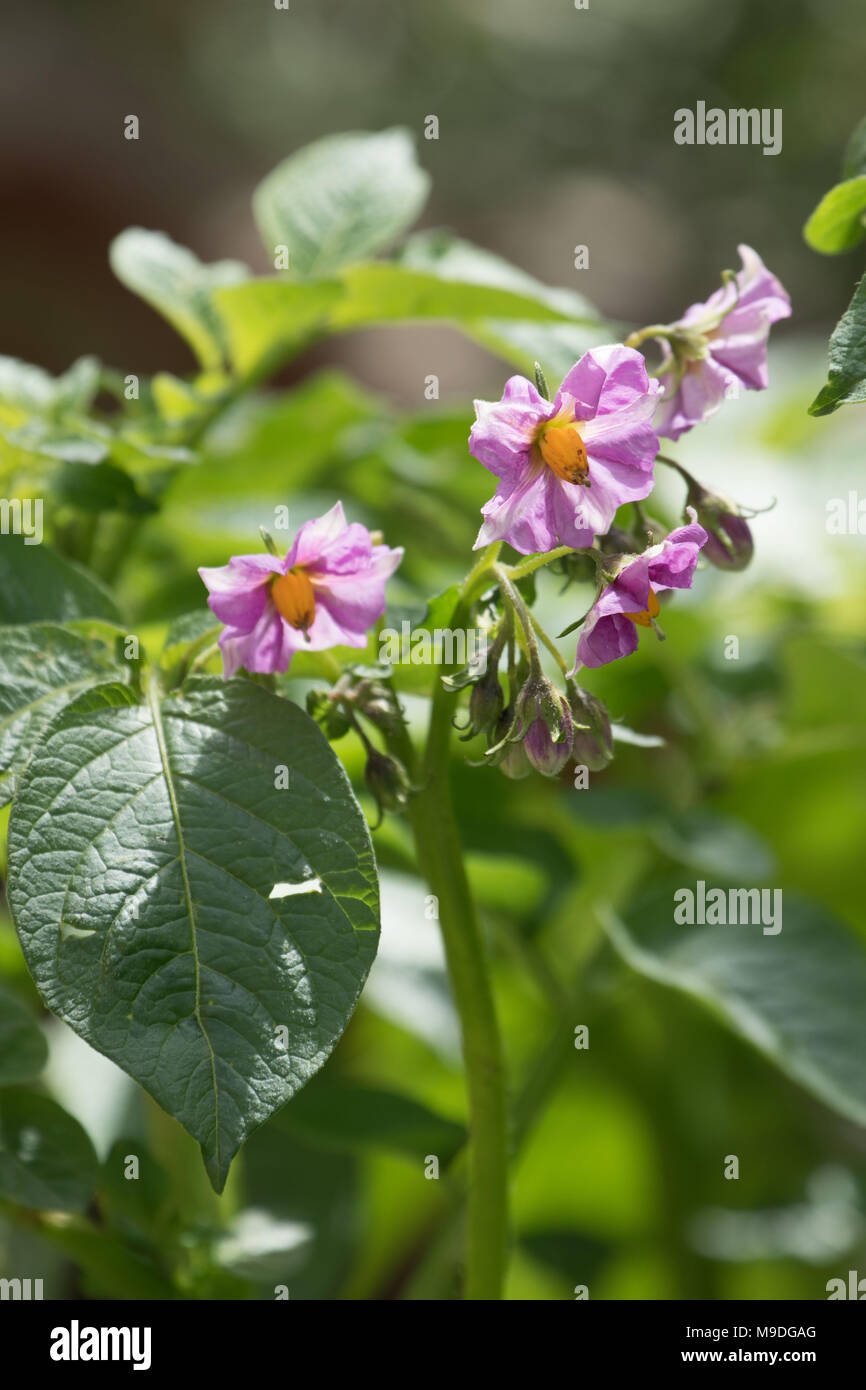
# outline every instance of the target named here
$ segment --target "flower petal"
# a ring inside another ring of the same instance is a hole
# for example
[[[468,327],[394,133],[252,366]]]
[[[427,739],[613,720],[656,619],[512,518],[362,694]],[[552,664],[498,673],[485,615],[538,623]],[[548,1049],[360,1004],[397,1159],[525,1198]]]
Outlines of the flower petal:
[[[209,592],[208,605],[220,622],[248,629],[256,623],[264,610],[268,596],[268,584],[273,575],[283,572],[283,563],[276,557],[269,554],[254,554],[246,556],[233,557],[227,565],[213,568],[200,567],[198,572]]]
[[[273,603],[269,601],[255,626],[248,630],[228,626],[218,638],[224,661],[224,676],[229,679],[241,666],[250,672],[265,673],[283,672],[287,670],[294,651],[304,644],[303,633],[292,628],[282,619]]]
[[[316,602],[316,615],[323,606],[337,628],[347,636],[339,638],[340,642],[359,636],[365,636],[367,631],[385,612],[385,581],[396,568],[403,556],[403,549],[392,550],[384,546],[373,547],[371,560],[366,568],[349,573],[334,573],[310,570]],[[309,630],[311,637],[317,630],[316,620]]]
[[[527,379],[521,376],[513,376],[506,384],[502,399],[496,403],[475,400],[476,420],[470,432],[469,452],[497,477],[513,481],[531,462],[532,444],[539,425],[554,414],[554,409]]]
[[[513,481],[502,480],[494,496],[482,507],[482,514],[485,518],[473,548],[478,549],[497,540],[505,540],[521,553],[528,554],[553,549],[557,543],[549,480],[558,481],[550,470],[542,466],[525,469],[523,476]]]
[[[575,419],[586,421],[599,414],[604,415],[631,407],[644,396],[656,394],[657,384],[649,380],[643,355],[636,350],[615,344],[588,350],[564,378],[555,402],[556,411],[569,398],[575,402]]]

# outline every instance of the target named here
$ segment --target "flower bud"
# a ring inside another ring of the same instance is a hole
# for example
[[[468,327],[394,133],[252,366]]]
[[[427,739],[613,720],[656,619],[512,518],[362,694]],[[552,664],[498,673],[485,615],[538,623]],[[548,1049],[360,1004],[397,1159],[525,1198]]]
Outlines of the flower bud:
[[[553,742],[570,744],[573,732],[573,724],[570,707],[565,697],[549,679],[539,673],[530,675],[519,692],[515,705],[517,727],[524,735],[537,719],[541,719],[546,727]]]
[[[529,762],[544,776],[556,777],[570,757],[573,738],[573,719],[568,701],[552,682],[542,675],[531,675],[519,693],[516,702],[516,728],[522,732],[524,749]]]
[[[572,753],[572,738],[566,737],[555,743],[548,727],[543,718],[537,718],[530,727],[523,741],[522,747],[529,761],[536,770],[548,777],[556,777],[564,768]],[[570,713],[568,717],[570,724]]]
[[[504,698],[498,675],[494,669],[489,669],[473,688],[469,704],[469,722],[466,732],[460,736],[464,741],[472,737],[495,729],[503,712]]]
[[[410,783],[405,769],[401,763],[390,755],[380,751],[370,746],[365,769],[365,782],[377,805],[380,821],[385,811],[396,811],[405,806],[408,800],[410,789]]]
[[[342,706],[339,696],[320,689],[313,689],[307,692],[306,703],[307,712],[317,723],[330,741],[334,741],[344,736],[349,730],[350,722]]]
[[[572,750],[575,763],[586,767],[591,771],[600,771],[612,760],[614,753],[610,718],[605,705],[596,697],[575,684],[570,684],[569,694],[575,729]]]
[[[695,509],[698,521],[707,532],[707,540],[701,553],[715,566],[722,569],[738,571],[746,568],[752,559],[754,546],[750,527],[735,503],[722,495],[712,493],[692,479],[686,503]]]
[[[510,705],[501,712],[496,724],[488,734],[489,749],[484,761],[489,765],[498,766],[505,775],[514,780],[526,777],[532,771],[521,742],[507,739],[515,725],[515,716],[514,707]]]

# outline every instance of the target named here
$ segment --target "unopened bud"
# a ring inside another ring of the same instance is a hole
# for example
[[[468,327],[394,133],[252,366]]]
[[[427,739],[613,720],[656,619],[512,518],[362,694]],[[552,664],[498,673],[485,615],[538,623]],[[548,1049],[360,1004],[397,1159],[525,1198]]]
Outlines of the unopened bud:
[[[556,777],[564,768],[572,753],[573,734],[555,742],[544,719],[538,717],[530,727],[524,739],[522,746],[529,761],[536,770],[548,777]],[[571,729],[571,717],[569,713],[568,725]]]
[[[364,774],[367,787],[376,802],[380,819],[385,811],[396,811],[405,806],[408,800],[410,789],[410,783],[405,769],[401,763],[390,755],[370,747]]]
[[[707,541],[702,550],[702,554],[710,563],[719,568],[738,571],[747,567],[753,556],[754,545],[751,531],[747,521],[736,504],[722,495],[712,493],[692,479],[686,505],[695,508],[698,522],[707,532]]]
[[[350,722],[338,698],[327,691],[316,689],[307,692],[306,703],[307,712],[318,724],[329,740],[334,741],[344,736],[350,728]]]
[[[466,732],[462,736],[464,740],[483,733],[487,733],[496,727],[504,709],[504,698],[497,672],[491,668],[474,686],[470,697],[469,708],[469,724]]]
[[[565,697],[547,677],[539,675],[531,675],[519,692],[515,704],[518,726],[526,732],[538,718],[543,722],[555,743],[570,742],[573,730],[570,707]]]
[[[575,729],[572,747],[575,763],[586,767],[591,771],[600,771],[612,760],[614,753],[610,718],[605,706],[595,695],[570,682],[569,694]]]

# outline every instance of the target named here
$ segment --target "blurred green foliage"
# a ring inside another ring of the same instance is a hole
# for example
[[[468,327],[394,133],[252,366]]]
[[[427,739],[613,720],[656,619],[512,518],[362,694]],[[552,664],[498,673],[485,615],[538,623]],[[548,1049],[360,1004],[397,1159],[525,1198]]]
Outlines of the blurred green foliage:
[[[757,564],[734,582],[703,573],[692,598],[664,610],[666,644],[645,637],[637,656],[592,676],[618,724],[656,738],[651,748],[622,741],[612,766],[580,791],[569,780],[509,782],[496,770],[468,766],[481,749],[454,744],[452,779],[468,866],[490,947],[513,1100],[513,1299],[567,1299],[584,1283],[594,1298],[823,1298],[825,1282],[866,1257],[862,1127],[809,1072],[810,1028],[832,1052],[834,1021],[809,1014],[811,975],[786,994],[791,969],[764,981],[765,995],[797,1017],[782,1050],[805,1046],[802,1065],[772,1066],[773,1039],[750,1032],[739,988],[756,984],[733,936],[710,942],[714,1008],[700,1004],[691,960],[674,990],[661,969],[632,968],[604,931],[613,912],[649,951],[652,905],[696,881],[781,886],[787,904],[802,900],[819,985],[822,921],[860,959],[866,798],[862,550],[826,533],[824,501],[847,488],[862,451],[856,418],[814,422],[805,417],[816,354],[776,356],[770,401],[730,403],[705,444],[686,442],[688,464],[714,485],[779,493],[776,509],[755,523]],[[340,496],[350,514],[408,549],[390,601],[415,613],[465,572],[489,479],[466,455],[469,398],[408,409],[329,366],[280,394],[265,390],[264,375],[319,335],[429,310],[524,368],[528,344],[563,351],[562,336],[602,322],[528,277],[506,284],[418,261],[405,251],[389,264],[328,270],[328,280],[253,279],[220,289],[194,257],[190,280],[146,294],[201,350],[201,375],[145,381],[140,399],[124,403],[112,377],[35,378],[14,363],[0,380],[5,474],[20,497],[53,486],[59,500],[37,582],[21,585],[22,549],[3,537],[0,559],[26,607],[3,613],[4,622],[69,621],[63,595],[84,594],[88,618],[118,621],[158,652],[173,619],[204,607],[196,568],[253,548],[257,529],[288,504],[292,530]],[[44,1272],[47,1296],[272,1298],[281,1284],[296,1298],[451,1298],[458,1289],[465,1105],[450,997],[404,824],[392,818],[376,837],[384,903],[383,950],[363,1000],[324,1074],[251,1137],[221,1199],[205,1188],[192,1141],[118,1072],[96,1103],[98,1059],[41,1011],[6,914],[0,921],[0,973],[29,1064],[0,1098],[0,1267]],[[767,7],[732,6],[720,59],[691,17],[683,51],[740,90],[767,47]],[[529,82],[524,15],[508,5],[491,51],[455,42],[454,16],[423,11],[432,35],[448,20],[451,58],[493,95],[492,71]],[[571,137],[552,117],[569,76],[563,54],[559,80],[540,83],[520,144],[492,153],[484,177],[506,179],[510,166]],[[537,608],[556,631],[585,610],[591,590],[540,577]],[[38,1194],[11,1161],[26,1130],[38,1132],[56,1190]],[[774,83],[811,80],[786,29],[761,104],[775,105]],[[96,491],[68,468],[117,469],[145,506],[120,504],[110,475]],[[622,147],[630,102],[599,134],[593,160]],[[319,665],[300,657],[280,689],[300,702]],[[362,748],[350,734],[338,748],[365,807]],[[588,67],[590,92],[602,89],[619,49],[598,39],[601,61]],[[412,724],[423,725],[429,692],[408,675],[406,703]],[[785,220],[785,183],[765,191],[760,221]],[[828,40],[809,6],[797,5],[795,36]],[[845,1023],[853,1040],[863,1036],[855,969]],[[652,506],[675,521],[682,499],[662,487]],[[40,1050],[23,1011],[48,1035],[51,1059],[40,1074]],[[224,38],[218,7],[203,48],[212,55]],[[199,631],[194,623],[168,639],[172,653]],[[335,62],[360,21],[347,13]],[[546,18],[531,41],[550,58]],[[739,1182],[724,1178],[728,1155],[740,1159]],[[138,1182],[123,1177],[129,1154],[141,1164]],[[424,1176],[431,1154],[442,1164],[438,1182]],[[581,1024],[590,1030],[588,1050],[573,1042]],[[729,636],[740,640],[737,660],[725,658]]]

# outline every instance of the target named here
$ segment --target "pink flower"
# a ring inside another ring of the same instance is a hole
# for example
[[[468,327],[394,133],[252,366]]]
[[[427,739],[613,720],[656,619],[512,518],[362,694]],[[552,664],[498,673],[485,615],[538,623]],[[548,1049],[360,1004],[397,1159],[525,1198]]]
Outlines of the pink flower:
[[[708,538],[705,529],[693,520],[688,525],[675,529],[661,543],[626,561],[589,611],[578,642],[576,666],[597,667],[633,653],[638,647],[638,626],[651,626],[660,611],[657,593],[672,588],[691,588],[699,551]]]
[[[648,378],[643,357],[633,349],[615,345],[589,350],[565,377],[552,404],[525,378],[515,375],[506,384],[501,402],[475,401],[477,419],[469,438],[470,453],[500,479],[495,495],[481,510],[485,518],[474,548],[503,539],[523,554],[548,551],[561,543],[577,548],[591,545],[594,535],[606,533],[620,504],[646,498],[653,487],[653,464],[660,445],[650,422],[660,386]]]
[[[365,647],[368,630],[385,611],[385,582],[402,560],[403,550],[373,544],[369,531],[360,523],[347,524],[340,501],[326,515],[302,525],[289,552],[283,559],[268,553],[233,557],[226,566],[198,570],[209,591],[208,605],[225,627],[219,639],[224,661],[224,675],[227,679],[243,666],[250,672],[269,673],[286,671],[296,650],[318,651],[339,645]]]
[[[716,412],[732,386],[763,390],[768,384],[767,345],[771,324],[791,314],[790,298],[780,282],[767,270],[757,253],[746,245],[738,246],[743,269],[705,302],[692,305],[664,338],[666,353],[659,378],[665,389],[655,422],[659,434],[675,440],[684,432]]]

